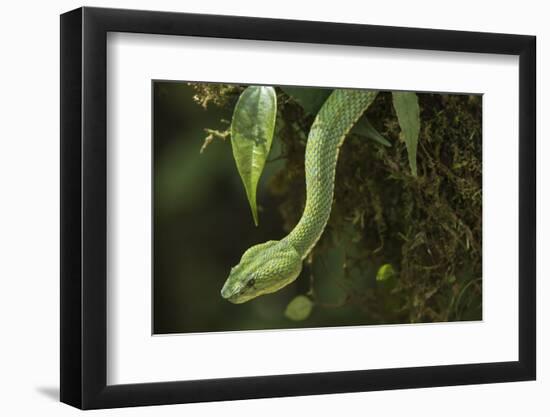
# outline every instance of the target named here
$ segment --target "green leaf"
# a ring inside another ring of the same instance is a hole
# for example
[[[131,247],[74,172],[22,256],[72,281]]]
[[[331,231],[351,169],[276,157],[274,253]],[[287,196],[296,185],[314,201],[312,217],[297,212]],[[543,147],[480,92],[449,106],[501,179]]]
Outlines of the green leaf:
[[[287,306],[284,315],[289,319],[295,321],[300,321],[304,320],[308,318],[311,312],[313,307],[313,303],[308,297],[303,295],[299,295],[294,298]]]
[[[390,264],[383,264],[379,269],[376,276],[376,281],[381,282],[386,281],[393,277],[395,275],[395,271],[392,265]]]
[[[376,129],[364,115],[358,121],[353,128],[351,132],[359,135],[364,136],[377,142],[382,145],[387,147],[391,147],[391,143],[379,133]]]
[[[280,87],[284,92],[296,100],[306,112],[315,116],[333,90],[328,88],[306,88],[284,87]]]
[[[271,87],[259,86],[249,86],[241,94],[235,107],[231,125],[231,141],[234,158],[245,189],[252,213],[255,225],[258,226],[258,219],[256,197],[257,186],[265,165],[271,147],[274,131],[277,109],[277,102],[275,90]]]
[[[415,93],[407,92],[393,92],[393,103],[398,119],[402,133],[407,149],[410,168],[415,177],[417,174],[417,170],[416,159],[418,139],[420,128],[420,113],[417,96]]]

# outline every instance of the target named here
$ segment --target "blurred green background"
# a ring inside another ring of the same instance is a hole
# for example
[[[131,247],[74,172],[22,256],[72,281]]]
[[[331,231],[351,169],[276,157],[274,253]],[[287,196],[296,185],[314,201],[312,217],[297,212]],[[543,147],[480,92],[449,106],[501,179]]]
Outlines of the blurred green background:
[[[380,245],[357,236],[357,222],[345,220],[337,205],[332,224],[319,244],[313,262],[305,262],[300,277],[281,291],[235,306],[220,296],[220,291],[231,267],[238,263],[243,252],[252,245],[285,237],[285,218],[280,214],[291,201],[299,205],[305,191],[303,179],[285,180],[292,188],[286,193],[269,192],[269,185],[277,184],[277,174],[285,173],[285,159],[278,159],[285,139],[287,149],[295,147],[297,140],[286,135],[284,140],[274,138],[272,150],[258,188],[259,227],[255,227],[242,183],[234,162],[229,138],[212,142],[204,152],[200,153],[206,134],[204,128],[226,130],[232,115],[233,105],[201,107],[194,98],[197,91],[184,82],[154,81],[153,88],[154,195],[153,318],[154,334],[314,327],[430,321],[481,320],[481,296],[480,279],[470,272],[450,272],[435,280],[428,276],[414,290],[402,285],[399,296],[392,293],[395,281],[376,282],[377,270],[388,261],[399,267],[402,248],[386,243],[389,252],[365,251],[364,247],[356,244],[358,238],[375,248]],[[346,141],[347,150],[341,156],[344,172],[351,156],[363,154],[354,150],[358,145],[367,158],[392,163],[392,157],[406,162],[400,164],[409,172],[403,145],[398,145],[398,125],[387,121],[376,126],[397,144],[388,151],[361,138],[353,138]],[[315,305],[309,317],[302,321],[293,321],[284,316],[285,310],[292,298],[309,292],[313,277],[315,281]],[[398,187],[413,190],[408,175],[398,182],[383,171],[379,171],[382,190],[387,186],[402,194]],[[304,119],[298,106],[288,101],[283,106],[287,116],[295,117],[303,125],[297,131],[306,132],[312,119]],[[447,100],[437,95],[426,95],[424,101],[434,108],[430,117],[446,131],[436,104]],[[438,305],[438,315],[413,317],[410,311],[424,309],[425,300]],[[380,114],[392,115],[387,98],[381,95],[378,106]],[[473,113],[479,111],[479,120],[474,117],[474,128],[481,132],[480,103],[474,96]],[[297,166],[303,162],[303,140],[293,151]],[[461,137],[466,122],[457,119],[456,127]],[[467,97],[457,99],[462,110],[469,102]],[[458,118],[450,108],[449,120]],[[481,212],[475,208],[472,215],[481,217]],[[480,160],[481,156],[476,146],[475,157]],[[372,161],[370,171],[376,171]],[[397,236],[389,227],[388,233]],[[373,236],[372,229],[365,234]],[[349,187],[358,189],[353,182]]]

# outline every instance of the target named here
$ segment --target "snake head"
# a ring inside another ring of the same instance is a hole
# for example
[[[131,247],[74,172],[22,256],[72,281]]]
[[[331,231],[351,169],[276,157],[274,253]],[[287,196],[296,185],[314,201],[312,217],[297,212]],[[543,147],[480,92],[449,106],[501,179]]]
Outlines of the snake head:
[[[222,297],[235,304],[240,304],[262,295],[274,292],[294,281],[301,272],[302,261],[300,256],[294,247],[284,241],[268,241],[268,242],[256,245],[248,249],[243,255],[238,265],[233,267],[221,291]]]

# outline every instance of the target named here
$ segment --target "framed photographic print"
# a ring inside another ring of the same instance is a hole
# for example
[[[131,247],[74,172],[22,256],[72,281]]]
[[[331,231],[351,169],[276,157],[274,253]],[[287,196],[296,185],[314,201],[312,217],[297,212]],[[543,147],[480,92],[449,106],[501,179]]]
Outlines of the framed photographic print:
[[[536,213],[535,172],[535,38],[530,36],[112,9],[82,8],[61,15],[61,401],[85,409],[531,380],[536,376],[535,257]]]

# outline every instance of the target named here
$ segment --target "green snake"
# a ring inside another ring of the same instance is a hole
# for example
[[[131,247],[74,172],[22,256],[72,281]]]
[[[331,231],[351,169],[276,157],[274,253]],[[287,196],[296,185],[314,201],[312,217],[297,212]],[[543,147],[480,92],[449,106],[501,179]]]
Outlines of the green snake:
[[[303,261],[321,237],[329,218],[333,201],[336,166],[340,148],[350,130],[374,100],[378,92],[356,90],[336,89],[329,96],[317,114],[309,132],[305,154],[306,202],[302,216],[292,231],[285,237],[278,241],[269,241],[255,245],[246,250],[237,266],[233,267],[221,291],[222,297],[233,303],[243,303],[259,296],[277,291],[294,281],[300,274]]]

